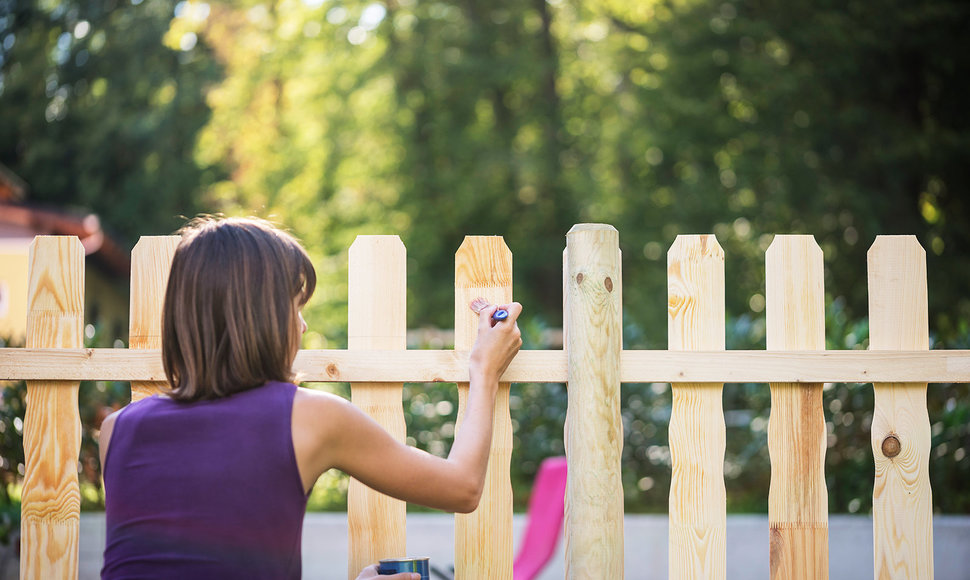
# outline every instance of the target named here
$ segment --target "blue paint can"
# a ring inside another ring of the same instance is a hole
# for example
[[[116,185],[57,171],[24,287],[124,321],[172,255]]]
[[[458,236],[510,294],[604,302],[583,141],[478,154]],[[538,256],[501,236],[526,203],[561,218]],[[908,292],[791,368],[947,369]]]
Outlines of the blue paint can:
[[[430,580],[430,569],[429,558],[425,557],[417,558],[401,558],[383,559],[378,562],[378,575],[389,575],[406,572],[421,573],[421,580]]]

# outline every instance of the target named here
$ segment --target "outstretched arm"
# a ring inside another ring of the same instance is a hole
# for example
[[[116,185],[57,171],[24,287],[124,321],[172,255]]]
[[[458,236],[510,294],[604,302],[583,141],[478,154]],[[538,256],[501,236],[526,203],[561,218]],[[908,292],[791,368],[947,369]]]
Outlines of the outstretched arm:
[[[492,305],[480,310],[478,335],[470,357],[470,389],[462,426],[447,458],[443,459],[397,442],[373,420],[346,400],[329,394],[301,389],[294,404],[293,425],[294,445],[305,487],[309,489],[320,474],[334,466],[378,491],[411,502],[449,511],[470,512],[476,508],[483,489],[491,441],[495,399],[500,378],[521,346],[521,335],[515,322],[522,307],[514,303],[504,307],[510,314],[506,320],[493,325],[490,317],[498,307]]]

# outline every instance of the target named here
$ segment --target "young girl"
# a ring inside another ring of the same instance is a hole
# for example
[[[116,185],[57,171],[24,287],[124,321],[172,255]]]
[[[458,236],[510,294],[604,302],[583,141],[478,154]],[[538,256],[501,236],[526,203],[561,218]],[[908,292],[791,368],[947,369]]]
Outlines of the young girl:
[[[134,403],[106,418],[101,429],[101,452],[105,486],[107,534],[102,578],[261,578],[301,578],[301,534],[307,496],[318,476],[334,467],[371,487],[399,499],[447,511],[469,512],[476,508],[482,492],[492,432],[493,408],[499,379],[522,344],[516,322],[522,306],[507,304],[508,318],[495,324],[490,320],[496,305],[475,305],[480,317],[478,336],[470,357],[470,390],[464,421],[446,460],[400,444],[371,419],[343,398],[295,386],[291,369],[305,325],[300,310],[313,293],[317,277],[306,253],[294,238],[261,220],[202,218],[188,224],[174,257],[163,307],[162,358],[172,392]],[[360,578],[374,576],[373,566],[366,568]]]

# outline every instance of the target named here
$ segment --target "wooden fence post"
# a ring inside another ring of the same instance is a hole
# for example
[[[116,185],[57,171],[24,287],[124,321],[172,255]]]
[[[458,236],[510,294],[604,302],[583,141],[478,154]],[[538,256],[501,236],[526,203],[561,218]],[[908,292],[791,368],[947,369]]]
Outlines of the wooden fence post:
[[[672,412],[669,425],[669,438],[672,466],[672,474],[669,501],[669,578],[722,580],[726,573],[726,496],[723,467],[726,439],[722,399],[723,383],[672,383]],[[668,350],[725,350],[724,271],[724,254],[714,235],[683,235],[677,237],[668,254]]]
[[[78,578],[78,550],[80,495],[77,467],[80,449],[81,425],[78,406],[79,381],[28,381],[23,437],[26,468],[22,490],[21,557],[21,579]],[[75,236],[36,236],[29,249],[27,348],[82,348],[84,288],[84,249]]]
[[[361,235],[356,238],[349,251],[348,350],[406,350],[406,250],[399,237],[394,235]],[[349,565],[347,578],[354,579],[364,567],[381,559],[406,556],[406,503],[373,490],[352,477],[348,491]],[[381,424],[394,438],[403,443],[406,437],[406,428],[402,405],[403,383],[352,383],[351,388],[352,402]]]
[[[568,403],[565,427],[565,444],[569,468],[565,501],[566,575],[570,579],[624,578],[623,493],[621,475],[623,432],[620,409],[620,357],[622,346],[622,315],[619,237],[616,228],[602,224],[577,224],[567,234],[567,261],[566,310],[564,317],[568,322],[566,345],[568,373]]]
[[[512,430],[509,406],[509,383],[501,383],[496,398],[493,425],[493,435],[486,480],[479,508],[469,514],[455,514],[455,565],[456,579],[512,580],[512,494],[510,478],[510,468],[512,445]],[[512,255],[503,238],[498,236],[467,236],[456,253],[455,292],[455,350],[470,351],[477,335],[478,316],[468,308],[471,301],[480,296],[495,304],[504,304],[512,302]],[[469,384],[458,384],[459,404],[456,430],[460,430],[467,403]]]
[[[827,441],[822,399],[822,383],[770,383],[771,407],[768,428],[768,443],[771,465],[771,479],[769,491],[770,571],[772,580],[828,579],[828,502],[824,468]],[[823,255],[812,235],[778,235],[766,252],[766,294],[767,350],[825,350],[825,321]]]
[[[181,236],[142,236],[132,250],[130,297],[129,349],[161,349],[161,338],[162,309],[173,257]],[[166,381],[131,381],[131,398],[133,402],[154,394],[166,392],[169,388]]]
[[[875,464],[873,508],[875,578],[928,579],[933,577],[932,494],[928,474],[931,434],[926,401],[927,383],[874,383],[875,405],[871,430],[871,440]],[[870,350],[928,350],[928,318],[925,253],[914,236],[878,236],[868,253],[870,329]]]

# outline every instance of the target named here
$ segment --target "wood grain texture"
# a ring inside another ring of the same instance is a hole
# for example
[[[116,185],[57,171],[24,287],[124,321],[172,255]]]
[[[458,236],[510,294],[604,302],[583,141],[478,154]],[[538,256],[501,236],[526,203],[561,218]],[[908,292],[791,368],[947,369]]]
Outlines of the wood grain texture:
[[[510,468],[512,445],[512,428],[509,407],[510,383],[500,383],[495,403],[492,442],[485,485],[479,507],[470,514],[455,514],[455,580],[479,579],[484,580],[511,580],[513,555],[512,532],[512,493],[510,479]],[[469,303],[479,296],[494,304],[509,304],[512,300],[512,255],[503,238],[496,236],[467,236],[456,253],[455,292],[455,350],[470,351],[477,335],[478,317],[469,307]],[[459,402],[456,431],[460,431],[468,401],[469,386],[467,382],[458,384]]]
[[[621,383],[670,382],[722,383],[727,382],[769,383],[774,382],[811,383],[836,382],[905,382],[960,383],[970,382],[970,350],[897,351],[690,351],[632,350],[621,352]],[[307,382],[468,382],[468,351],[421,350],[391,351],[307,349],[298,353],[293,369]],[[99,349],[46,349],[2,348],[0,352],[0,380],[165,380],[159,350]],[[563,350],[523,350],[518,354],[502,378],[503,382],[567,382],[567,356]]]
[[[672,411],[669,427],[672,474],[669,502],[669,577],[673,579],[724,579],[726,572],[726,496],[723,467],[726,439],[722,400],[723,383],[681,383],[672,383]],[[668,341],[670,350],[723,350],[725,338],[724,313],[724,253],[713,235],[677,236],[668,254]]]
[[[875,404],[871,433],[875,467],[873,509],[875,579],[928,579],[933,577],[932,494],[928,474],[931,434],[926,401],[926,382],[913,383],[874,383]],[[925,252],[914,236],[878,236],[868,253],[870,328],[870,349],[884,351],[929,349]],[[898,455],[886,456],[882,446],[890,436],[898,440]]]
[[[406,249],[398,236],[358,236],[349,251],[348,349],[377,351],[406,350]],[[406,503],[377,492],[352,477],[348,491],[349,568],[348,578],[353,580],[364,567],[381,559],[407,556],[406,543]],[[351,401],[376,421],[399,442],[405,443],[406,431],[402,401],[403,383],[355,383],[351,383]]]
[[[598,224],[578,224],[567,235],[567,316],[569,323],[567,340],[568,402],[565,429],[565,444],[569,467],[565,503],[566,575],[570,579],[624,578],[623,494],[621,476],[623,429],[620,412],[620,355],[622,347],[622,306],[620,295],[622,285],[618,233],[612,226]]]
[[[61,383],[46,381],[28,381],[23,437],[26,468],[22,491],[21,579],[77,578],[80,496],[77,469],[80,448],[81,424],[78,407],[78,382]],[[78,239],[72,236],[37,236],[29,250],[28,311],[26,347],[31,348],[77,348],[82,345],[84,288],[84,251]]]
[[[180,241],[180,236],[142,236],[132,250],[129,333],[129,349],[161,349],[162,311],[168,278],[174,253]],[[131,396],[133,402],[152,395],[168,391],[168,381],[131,381]]]
[[[828,579],[828,502],[824,471],[824,464],[827,439],[822,400],[822,384],[770,383],[771,407],[768,429],[768,445],[771,464],[771,477],[769,491],[770,571],[772,580]],[[825,350],[824,276],[822,252],[812,236],[776,236],[766,254],[767,350]]]

